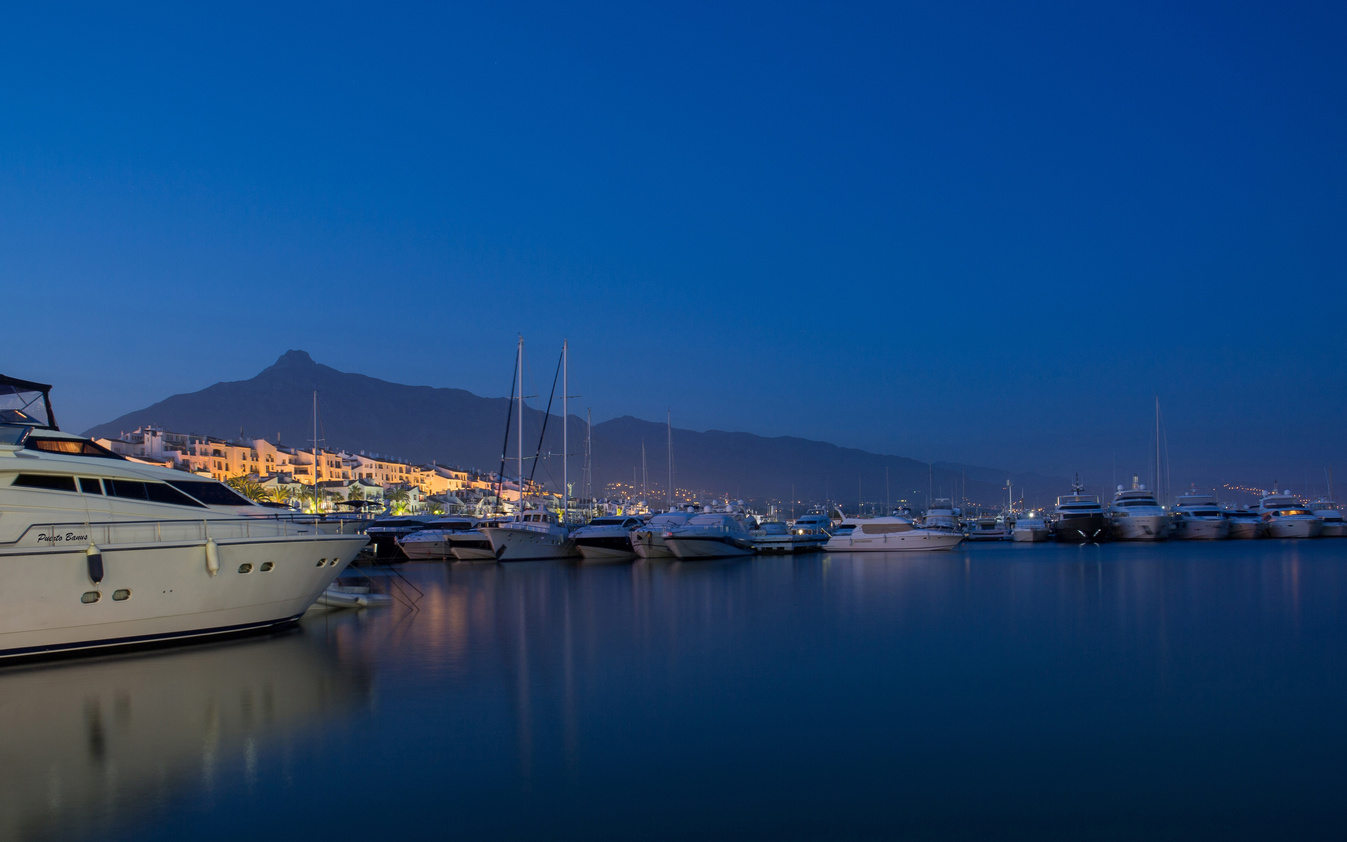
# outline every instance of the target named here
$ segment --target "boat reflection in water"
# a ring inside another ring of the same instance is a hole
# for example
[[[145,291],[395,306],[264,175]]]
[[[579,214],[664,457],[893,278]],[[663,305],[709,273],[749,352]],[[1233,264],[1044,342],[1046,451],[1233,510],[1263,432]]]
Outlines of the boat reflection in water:
[[[6,726],[0,729],[0,839],[103,837],[125,829],[149,810],[214,787],[219,780],[248,777],[258,752],[282,746],[370,705],[372,680],[368,671],[339,657],[317,634],[295,630],[243,640],[0,669],[0,706]]]

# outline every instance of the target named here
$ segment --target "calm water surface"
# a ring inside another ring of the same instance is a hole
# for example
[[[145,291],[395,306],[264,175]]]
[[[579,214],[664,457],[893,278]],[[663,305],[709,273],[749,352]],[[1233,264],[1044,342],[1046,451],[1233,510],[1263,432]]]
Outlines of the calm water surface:
[[[1347,824],[1347,540],[1065,547],[997,544],[932,555],[825,555],[698,563],[452,565],[420,562],[398,568],[423,593],[416,613],[402,607],[307,616],[297,633],[239,642],[0,671],[0,838],[233,839],[370,839],[404,833],[440,838],[1064,838],[1336,838]]]

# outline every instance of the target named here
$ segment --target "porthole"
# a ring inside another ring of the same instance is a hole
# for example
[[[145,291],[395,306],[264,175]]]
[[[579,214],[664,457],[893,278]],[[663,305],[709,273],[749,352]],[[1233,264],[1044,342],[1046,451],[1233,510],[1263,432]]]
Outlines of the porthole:
[[[97,591],[92,591],[86,592],[81,596],[81,602],[85,604],[92,604],[99,601],[101,597],[101,593]]]
[[[316,567],[322,567],[326,565],[327,559],[323,558],[316,563]]]
[[[124,601],[130,598],[132,592],[128,589],[119,589],[114,592],[112,597],[114,601]]]
[[[246,574],[251,573],[253,568],[252,564],[248,563],[244,563],[239,566],[238,571],[241,574]]]
[[[269,561],[262,564],[260,570],[262,572],[268,572],[274,569],[274,562]]]

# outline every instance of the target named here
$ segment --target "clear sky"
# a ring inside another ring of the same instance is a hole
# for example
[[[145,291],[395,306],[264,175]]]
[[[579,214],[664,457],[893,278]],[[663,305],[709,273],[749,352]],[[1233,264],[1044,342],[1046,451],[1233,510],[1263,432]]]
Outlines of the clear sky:
[[[572,343],[572,388],[598,420],[628,414],[689,426],[797,435],[903,455],[1065,474],[1078,469],[1097,486],[1147,466],[1157,395],[1165,415],[1175,482],[1321,483],[1327,465],[1347,481],[1343,428],[1347,173],[1347,5],[1324,3],[772,3],[757,3],[185,4],[9,4],[0,14],[0,280],[6,304],[3,373],[54,383],[58,420],[78,430],[179,392],[252,376],[292,347],[341,370],[498,396],[508,391],[516,334],[525,335],[537,388],[546,391],[562,337]]]

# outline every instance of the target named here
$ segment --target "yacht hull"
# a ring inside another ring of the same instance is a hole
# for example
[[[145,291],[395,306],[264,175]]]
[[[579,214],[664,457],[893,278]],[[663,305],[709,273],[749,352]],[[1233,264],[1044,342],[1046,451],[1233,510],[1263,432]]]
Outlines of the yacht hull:
[[[576,548],[582,557],[588,561],[628,561],[636,559],[636,555],[632,550],[630,540],[624,535],[621,539],[613,538],[581,539],[576,541]]]
[[[1115,518],[1112,523],[1114,540],[1126,542],[1150,542],[1163,540],[1167,537],[1170,519],[1166,516],[1143,515]]]
[[[1054,533],[1057,541],[1064,543],[1096,543],[1109,540],[1111,536],[1108,519],[1103,513],[1093,515],[1059,520],[1055,523]]]
[[[1267,537],[1280,539],[1293,538],[1300,539],[1318,537],[1322,524],[1317,518],[1286,518],[1272,517],[1268,523]]]
[[[650,530],[636,530],[631,533],[632,551],[639,557],[645,559],[672,559],[677,558],[667,544],[662,535]]]
[[[664,539],[666,545],[678,560],[690,560],[724,558],[752,555],[754,550],[751,544],[746,545],[742,542],[720,537],[669,537]]]
[[[1044,542],[1048,539],[1049,532],[1046,526],[1040,527],[1024,528],[1016,527],[1011,534],[1011,540],[1015,542],[1024,542],[1029,543],[1040,542]]]
[[[824,551],[835,552],[874,552],[937,551],[952,550],[964,541],[962,534],[931,530],[912,530],[904,532],[869,535],[835,535],[824,546]]]
[[[1180,517],[1175,519],[1174,524],[1173,539],[1178,540],[1224,540],[1229,536],[1230,530],[1229,522],[1223,518],[1194,518]]]
[[[1229,539],[1252,539],[1264,537],[1266,533],[1266,524],[1260,521],[1242,520],[1230,520],[1228,534]]]
[[[68,549],[0,551],[0,659],[238,632],[289,623],[305,612],[367,543],[365,536],[314,535],[307,539],[289,538],[221,540],[209,547],[206,542],[101,545],[102,581],[94,584],[84,546]],[[209,569],[212,554],[219,566],[213,576]]]
[[[435,540],[399,541],[398,545],[402,552],[411,560],[442,560],[452,557],[450,540],[445,539]]]
[[[576,556],[575,549],[568,536],[559,531],[537,531],[530,529],[499,527],[489,527],[481,530],[489,541],[496,559],[501,562],[558,559]]]
[[[1333,537],[1347,537],[1347,522],[1339,521],[1324,521],[1318,536],[1324,538]]]

